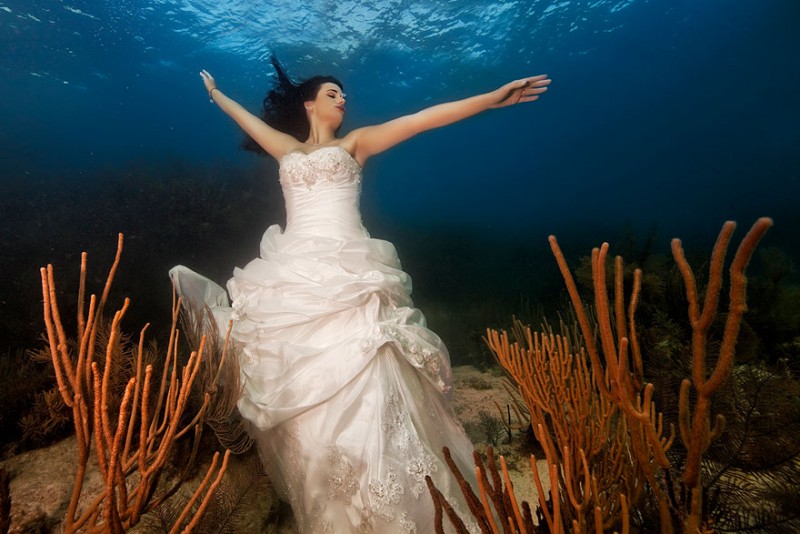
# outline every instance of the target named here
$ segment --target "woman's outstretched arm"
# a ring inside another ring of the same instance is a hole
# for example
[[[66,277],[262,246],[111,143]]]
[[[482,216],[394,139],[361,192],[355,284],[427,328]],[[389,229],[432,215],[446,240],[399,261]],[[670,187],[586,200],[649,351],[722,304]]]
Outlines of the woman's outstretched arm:
[[[235,101],[222,93],[216,86],[214,78],[204,69],[200,74],[211,99],[227,114],[255,141],[268,153],[277,160],[286,154],[296,149],[300,145],[299,141],[290,135],[279,131],[268,125],[258,117],[248,111]]]
[[[510,82],[491,92],[452,102],[436,105],[408,115],[377,125],[354,130],[348,137],[353,136],[356,159],[362,163],[369,157],[384,151],[422,132],[455,123],[486,110],[537,100],[551,82],[547,75],[539,75]]]

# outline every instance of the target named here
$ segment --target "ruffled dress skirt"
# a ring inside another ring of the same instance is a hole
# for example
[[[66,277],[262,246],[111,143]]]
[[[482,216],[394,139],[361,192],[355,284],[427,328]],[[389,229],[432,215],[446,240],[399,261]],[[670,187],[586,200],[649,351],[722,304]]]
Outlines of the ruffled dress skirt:
[[[261,243],[261,257],[236,270],[228,285],[233,307],[227,308],[224,290],[182,266],[174,268],[170,273],[181,293],[199,294],[212,307],[222,330],[233,319],[232,337],[238,349],[244,390],[237,407],[248,424],[278,495],[292,504],[300,533],[398,532],[433,533],[433,503],[424,481],[427,474],[466,520],[468,512],[456,482],[442,458],[442,447],[447,446],[469,481],[473,479],[472,446],[448,403],[452,378],[448,352],[438,336],[426,328],[424,316],[412,305],[410,279],[401,269],[393,244],[365,236],[346,240],[315,236],[286,236],[277,225],[269,228]]]

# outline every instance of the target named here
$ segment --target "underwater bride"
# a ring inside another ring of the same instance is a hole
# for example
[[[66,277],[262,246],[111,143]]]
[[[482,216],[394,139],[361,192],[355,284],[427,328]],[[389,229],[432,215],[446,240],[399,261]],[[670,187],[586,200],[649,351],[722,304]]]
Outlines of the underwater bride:
[[[380,124],[358,128],[338,136],[346,112],[344,87],[335,77],[316,76],[296,84],[273,56],[278,81],[265,99],[263,117],[257,117],[223,93],[207,70],[200,73],[209,97],[247,133],[246,147],[269,155],[279,162],[279,178],[286,205],[286,224],[269,226],[261,241],[259,257],[235,271],[226,289],[180,265],[169,273],[181,298],[210,306],[224,334],[232,320],[231,339],[238,353],[243,389],[238,406],[279,497],[290,503],[300,533],[434,533],[434,507],[424,479],[428,475],[458,512],[467,513],[466,501],[443,459],[442,447],[447,446],[462,473],[474,473],[471,443],[450,406],[451,370],[448,352],[439,337],[427,328],[423,314],[411,303],[411,278],[403,271],[392,243],[370,237],[362,224],[359,206],[363,168],[370,158],[424,131],[452,124],[487,110],[535,101],[551,82],[545,74],[516,80],[484,94],[433,106]]]

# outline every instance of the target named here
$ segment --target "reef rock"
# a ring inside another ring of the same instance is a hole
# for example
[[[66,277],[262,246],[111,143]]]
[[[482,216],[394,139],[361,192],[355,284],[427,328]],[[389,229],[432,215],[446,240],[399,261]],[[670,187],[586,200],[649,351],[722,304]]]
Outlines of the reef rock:
[[[10,534],[59,532],[62,526],[73,490],[78,450],[76,438],[72,436],[50,446],[16,455],[0,462],[0,466],[7,469],[10,480],[11,512]],[[256,533],[291,533],[294,523],[290,508],[278,502],[266,476],[259,475],[255,450],[241,456],[231,456],[225,478],[203,519],[209,525],[214,526],[221,521],[235,523],[235,530]],[[89,504],[105,488],[92,450],[84,481],[79,510]],[[177,498],[186,500],[199,483],[209,466],[211,460],[197,466],[196,475],[181,488]],[[161,519],[146,514],[131,532],[152,532]],[[176,473],[165,473],[162,482],[166,485],[175,481]]]
[[[76,469],[77,447],[77,440],[73,436],[48,447],[23,453],[3,461],[1,465],[7,469],[10,477],[11,517],[10,534],[16,534],[26,532],[48,532],[56,530],[63,520],[71,497]],[[104,485],[97,468],[96,460],[92,456],[88,466],[83,488],[83,495],[95,495],[102,490]]]

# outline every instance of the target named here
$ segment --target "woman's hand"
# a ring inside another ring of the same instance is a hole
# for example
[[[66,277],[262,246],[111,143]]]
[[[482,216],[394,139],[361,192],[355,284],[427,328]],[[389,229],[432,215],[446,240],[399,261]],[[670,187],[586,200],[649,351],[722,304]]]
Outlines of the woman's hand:
[[[217,89],[215,81],[213,77],[207,70],[204,69],[200,71],[200,75],[203,80],[206,89],[209,94],[209,98],[211,98],[211,92],[215,89]]]
[[[539,98],[539,95],[547,91],[547,86],[552,82],[546,75],[539,75],[509,82],[491,93],[496,97],[496,102],[490,107],[497,108],[513,105],[518,103],[534,101]]]

